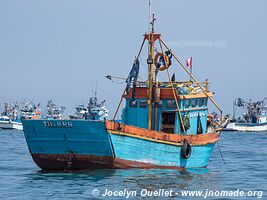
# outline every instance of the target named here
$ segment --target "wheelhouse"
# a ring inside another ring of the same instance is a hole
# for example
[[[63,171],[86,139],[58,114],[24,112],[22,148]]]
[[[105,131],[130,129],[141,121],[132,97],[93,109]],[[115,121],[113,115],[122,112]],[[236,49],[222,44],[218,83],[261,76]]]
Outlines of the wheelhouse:
[[[181,121],[179,117],[178,109],[180,109],[181,117],[185,125],[186,134],[201,134],[207,132],[207,122],[208,110],[207,106],[208,98],[206,94],[201,91],[197,90],[197,86],[189,82],[175,84],[177,92],[178,108],[174,97],[173,88],[169,88],[167,84],[162,83],[157,91],[156,91],[154,87],[153,98],[158,100],[153,102],[152,124],[153,130],[167,133],[178,134],[183,132]],[[148,103],[149,105],[148,96],[148,88],[141,85],[135,88],[135,97],[133,97],[133,89],[131,88],[129,93],[124,96],[126,103],[122,113],[122,122],[126,124],[148,129]],[[204,82],[206,91],[206,92],[210,98],[214,94],[208,91],[208,82]]]

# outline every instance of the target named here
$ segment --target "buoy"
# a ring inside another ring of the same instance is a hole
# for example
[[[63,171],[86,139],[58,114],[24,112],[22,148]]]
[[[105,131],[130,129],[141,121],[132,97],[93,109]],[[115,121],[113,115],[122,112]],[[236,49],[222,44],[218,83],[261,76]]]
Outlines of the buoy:
[[[170,58],[164,53],[162,53],[158,52],[155,57],[155,62],[159,64],[158,70],[159,69],[161,71],[163,71],[169,67],[170,65]]]

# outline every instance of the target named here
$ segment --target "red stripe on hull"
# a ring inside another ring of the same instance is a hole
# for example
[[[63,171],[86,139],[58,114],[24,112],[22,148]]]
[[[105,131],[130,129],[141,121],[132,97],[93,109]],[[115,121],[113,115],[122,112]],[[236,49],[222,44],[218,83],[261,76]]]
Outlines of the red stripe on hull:
[[[133,168],[150,169],[173,169],[181,171],[185,170],[184,169],[184,168],[176,166],[164,166],[158,165],[147,163],[139,162],[135,161],[125,160],[119,158],[115,158],[114,163],[114,167],[117,168],[122,169]]]
[[[41,169],[46,170],[67,170],[86,169],[107,168],[113,168],[113,157],[109,156],[98,156],[92,155],[70,154],[32,154],[32,157],[34,161]]]
[[[183,168],[176,166],[162,166],[153,164],[134,161],[119,159],[121,158],[115,158],[108,156],[81,155],[79,154],[32,154],[32,157],[35,163],[43,170],[71,170],[94,169],[108,169],[112,168],[119,169],[138,168],[145,169],[170,169],[183,170]]]

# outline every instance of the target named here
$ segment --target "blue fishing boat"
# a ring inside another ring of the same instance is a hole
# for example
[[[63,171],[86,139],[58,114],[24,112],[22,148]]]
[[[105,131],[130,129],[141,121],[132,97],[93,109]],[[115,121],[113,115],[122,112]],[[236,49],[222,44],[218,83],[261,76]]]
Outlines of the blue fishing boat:
[[[208,116],[208,101],[212,102],[218,109],[222,118],[222,111],[212,98],[213,94],[209,89],[209,81],[199,82],[175,55],[162,39],[161,34],[154,32],[154,25],[155,19],[153,14],[149,33],[145,33],[141,47],[134,61],[133,66],[126,81],[126,85],[113,119],[86,118],[58,120],[41,119],[33,120],[23,120],[24,132],[28,147],[34,161],[41,169],[50,170],[84,169],[93,168],[175,168],[173,169],[200,167],[206,167],[212,154],[213,149],[219,138],[221,130],[221,124],[213,123],[213,119]],[[148,81],[138,81],[140,62],[140,56],[146,42],[149,50],[147,59],[148,71]],[[189,75],[190,79],[186,81],[175,81],[175,75],[170,76],[169,71],[170,66],[175,67],[179,66]],[[117,115],[123,102],[125,103],[120,120],[117,120]],[[159,81],[159,73],[166,73],[167,81]]]

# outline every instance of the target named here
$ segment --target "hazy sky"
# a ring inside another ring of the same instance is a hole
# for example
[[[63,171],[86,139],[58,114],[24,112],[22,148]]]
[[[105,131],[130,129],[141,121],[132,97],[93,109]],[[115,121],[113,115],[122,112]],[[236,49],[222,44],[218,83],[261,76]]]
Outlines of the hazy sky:
[[[66,114],[73,112],[75,104],[87,101],[92,94],[92,89],[98,84],[98,95],[100,99],[106,99],[108,108],[112,115],[120,98],[124,85],[111,82],[103,77],[108,74],[126,77],[131,69],[133,60],[139,49],[143,34],[148,28],[148,0],[137,0],[133,1],[117,0],[110,1],[92,0],[0,0],[0,78],[1,82],[0,97],[1,108],[6,100],[21,100],[26,97],[32,98],[36,102],[40,102],[44,108],[47,100],[51,98],[58,104],[68,107]],[[212,82],[211,89],[216,93],[215,99],[226,113],[232,112],[232,99],[236,97],[250,98],[252,93],[254,99],[261,99],[267,96],[267,88],[266,84],[267,68],[266,59],[267,55],[267,16],[266,12],[267,1],[263,0],[223,0],[219,1],[209,0],[170,0],[166,1],[158,0],[153,0],[153,10],[156,15],[156,31],[161,32],[164,39],[183,63],[189,56],[193,56],[193,71],[200,81],[204,81],[206,77]],[[147,71],[145,50],[141,56],[142,72]],[[185,77],[180,69],[176,75],[177,79]],[[177,69],[177,65],[172,65],[172,71]],[[142,77],[146,79],[146,74]]]

